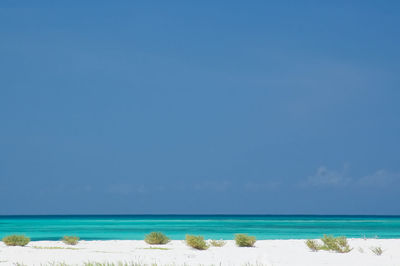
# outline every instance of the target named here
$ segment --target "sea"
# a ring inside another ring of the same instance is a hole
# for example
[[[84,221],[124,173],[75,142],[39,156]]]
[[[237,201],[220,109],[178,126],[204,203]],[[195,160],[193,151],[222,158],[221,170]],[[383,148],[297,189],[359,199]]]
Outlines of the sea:
[[[169,238],[179,240],[184,239],[186,234],[199,235],[203,236],[207,239],[233,239],[236,233],[245,233],[255,236],[258,240],[267,239],[300,239],[321,238],[324,234],[336,236],[345,236],[349,238],[380,238],[385,239],[400,238],[400,216],[347,216],[337,215],[333,216],[313,215],[48,215],[41,215],[37,216],[0,216],[0,238],[12,234],[23,234],[34,240],[59,240],[65,235],[75,235],[84,240],[143,240],[145,235],[153,231],[164,232]]]

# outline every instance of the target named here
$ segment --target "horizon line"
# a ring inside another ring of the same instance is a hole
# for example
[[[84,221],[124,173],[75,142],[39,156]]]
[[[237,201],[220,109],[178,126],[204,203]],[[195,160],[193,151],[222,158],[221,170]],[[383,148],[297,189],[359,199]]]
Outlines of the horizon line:
[[[177,213],[165,214],[128,214],[123,214],[0,214],[0,217],[8,217],[39,216],[357,216],[361,217],[364,216],[387,217],[400,217],[400,214],[237,214],[223,214],[219,213],[199,214],[181,214]]]

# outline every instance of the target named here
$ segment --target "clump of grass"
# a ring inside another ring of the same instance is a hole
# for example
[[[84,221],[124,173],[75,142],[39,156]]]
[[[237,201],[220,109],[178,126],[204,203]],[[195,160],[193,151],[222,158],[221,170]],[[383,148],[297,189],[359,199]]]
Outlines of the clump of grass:
[[[382,255],[383,251],[384,250],[380,247],[371,247],[370,249],[374,254],[378,256]]]
[[[90,262],[86,262],[82,265],[87,266],[143,266],[146,264],[135,262],[125,262],[119,261],[115,263],[111,262],[92,262],[88,261]],[[152,263],[151,266],[157,266],[157,264],[156,263]]]
[[[79,250],[79,248],[65,247],[56,247],[52,246],[48,247],[42,246],[32,246],[32,248],[37,249],[46,249],[55,250],[62,249],[75,250]]]
[[[223,247],[226,243],[226,241],[222,240],[211,240],[210,243],[211,246],[218,247]]]
[[[11,235],[3,238],[2,241],[8,246],[23,246],[27,245],[30,241],[30,238],[23,235]]]
[[[87,266],[155,266],[159,265],[156,263],[149,264],[145,264],[140,262],[128,262],[124,261],[110,262],[103,262],[87,261],[82,264],[82,265]],[[68,264],[64,262],[48,262],[44,264],[40,264],[40,265],[45,266],[76,266],[76,264]],[[17,263],[13,263],[14,266],[27,266],[26,264],[15,262]]]
[[[158,250],[170,250],[170,248],[155,247],[149,247],[147,248],[141,248],[143,249]]]
[[[321,248],[321,245],[315,240],[308,239],[306,242],[306,244],[310,249],[311,251],[316,252]]]
[[[324,236],[321,240],[323,244],[319,244],[316,240],[310,240],[310,239],[306,241],[306,245],[313,251],[323,250],[330,251],[334,251],[340,253],[347,253],[351,251],[352,249],[350,248],[346,237],[342,236],[343,237],[336,237],[324,235]]]
[[[339,237],[336,237],[324,235],[324,237],[320,239],[323,243],[323,245],[318,249],[330,251],[334,251],[340,253],[347,253],[351,251],[352,250],[349,246],[348,241],[347,243],[347,238],[343,236]]]
[[[63,243],[70,245],[75,245],[79,242],[80,238],[76,236],[64,236],[62,240]]]
[[[253,236],[249,236],[246,234],[236,234],[235,237],[235,241],[237,246],[242,247],[253,247],[256,241],[256,238]]]
[[[151,232],[151,233],[145,236],[145,242],[149,244],[156,244],[158,245],[163,244],[167,244],[170,240],[166,235],[160,232]]]
[[[209,247],[204,239],[204,237],[202,236],[186,235],[186,244],[191,247],[200,250],[205,250],[209,248]]]

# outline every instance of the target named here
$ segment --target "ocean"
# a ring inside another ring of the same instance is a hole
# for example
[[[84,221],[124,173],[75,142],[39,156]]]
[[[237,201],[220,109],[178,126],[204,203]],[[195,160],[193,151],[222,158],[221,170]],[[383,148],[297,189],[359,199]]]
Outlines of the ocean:
[[[161,231],[172,239],[184,239],[186,234],[202,235],[207,239],[233,239],[235,233],[247,233],[255,236],[259,239],[296,239],[319,238],[326,234],[331,234],[335,236],[345,236],[351,238],[400,238],[400,216],[325,216],[303,215],[57,215],[53,216],[0,216],[0,238],[12,234],[24,234],[34,240],[59,240],[65,235],[75,235],[84,240],[109,240],[113,239],[124,240],[142,240],[146,234],[152,231]]]

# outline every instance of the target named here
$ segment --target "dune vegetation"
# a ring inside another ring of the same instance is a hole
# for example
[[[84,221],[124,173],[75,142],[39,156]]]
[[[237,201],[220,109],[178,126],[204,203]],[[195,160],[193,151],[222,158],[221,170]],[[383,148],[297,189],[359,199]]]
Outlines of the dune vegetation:
[[[78,244],[78,243],[80,239],[79,237],[75,236],[64,236],[62,240],[62,242],[68,245],[74,245]]]
[[[2,241],[8,246],[25,246],[30,242],[30,238],[23,235],[11,235],[3,238]]]
[[[166,244],[171,241],[170,240],[166,235],[161,232],[152,232],[145,236],[145,237],[144,241],[149,244],[158,245]]]
[[[256,238],[253,236],[249,236],[246,234],[236,234],[235,237],[235,241],[237,246],[242,247],[253,247],[256,241]]]
[[[329,251],[333,251],[339,253],[347,253],[351,251],[352,249],[349,245],[346,237],[343,236],[339,237],[324,235],[320,240],[322,243],[317,242],[317,240],[310,240],[310,239],[306,241],[306,245],[313,251],[315,252],[321,250]]]
[[[383,249],[380,247],[371,247],[370,249],[375,255],[379,256],[383,254]]]
[[[226,241],[222,240],[212,240],[209,242],[211,246],[216,247],[223,247],[226,243]]]
[[[200,250],[205,250],[209,248],[209,247],[204,239],[204,237],[202,236],[186,235],[186,244],[191,247]]]

